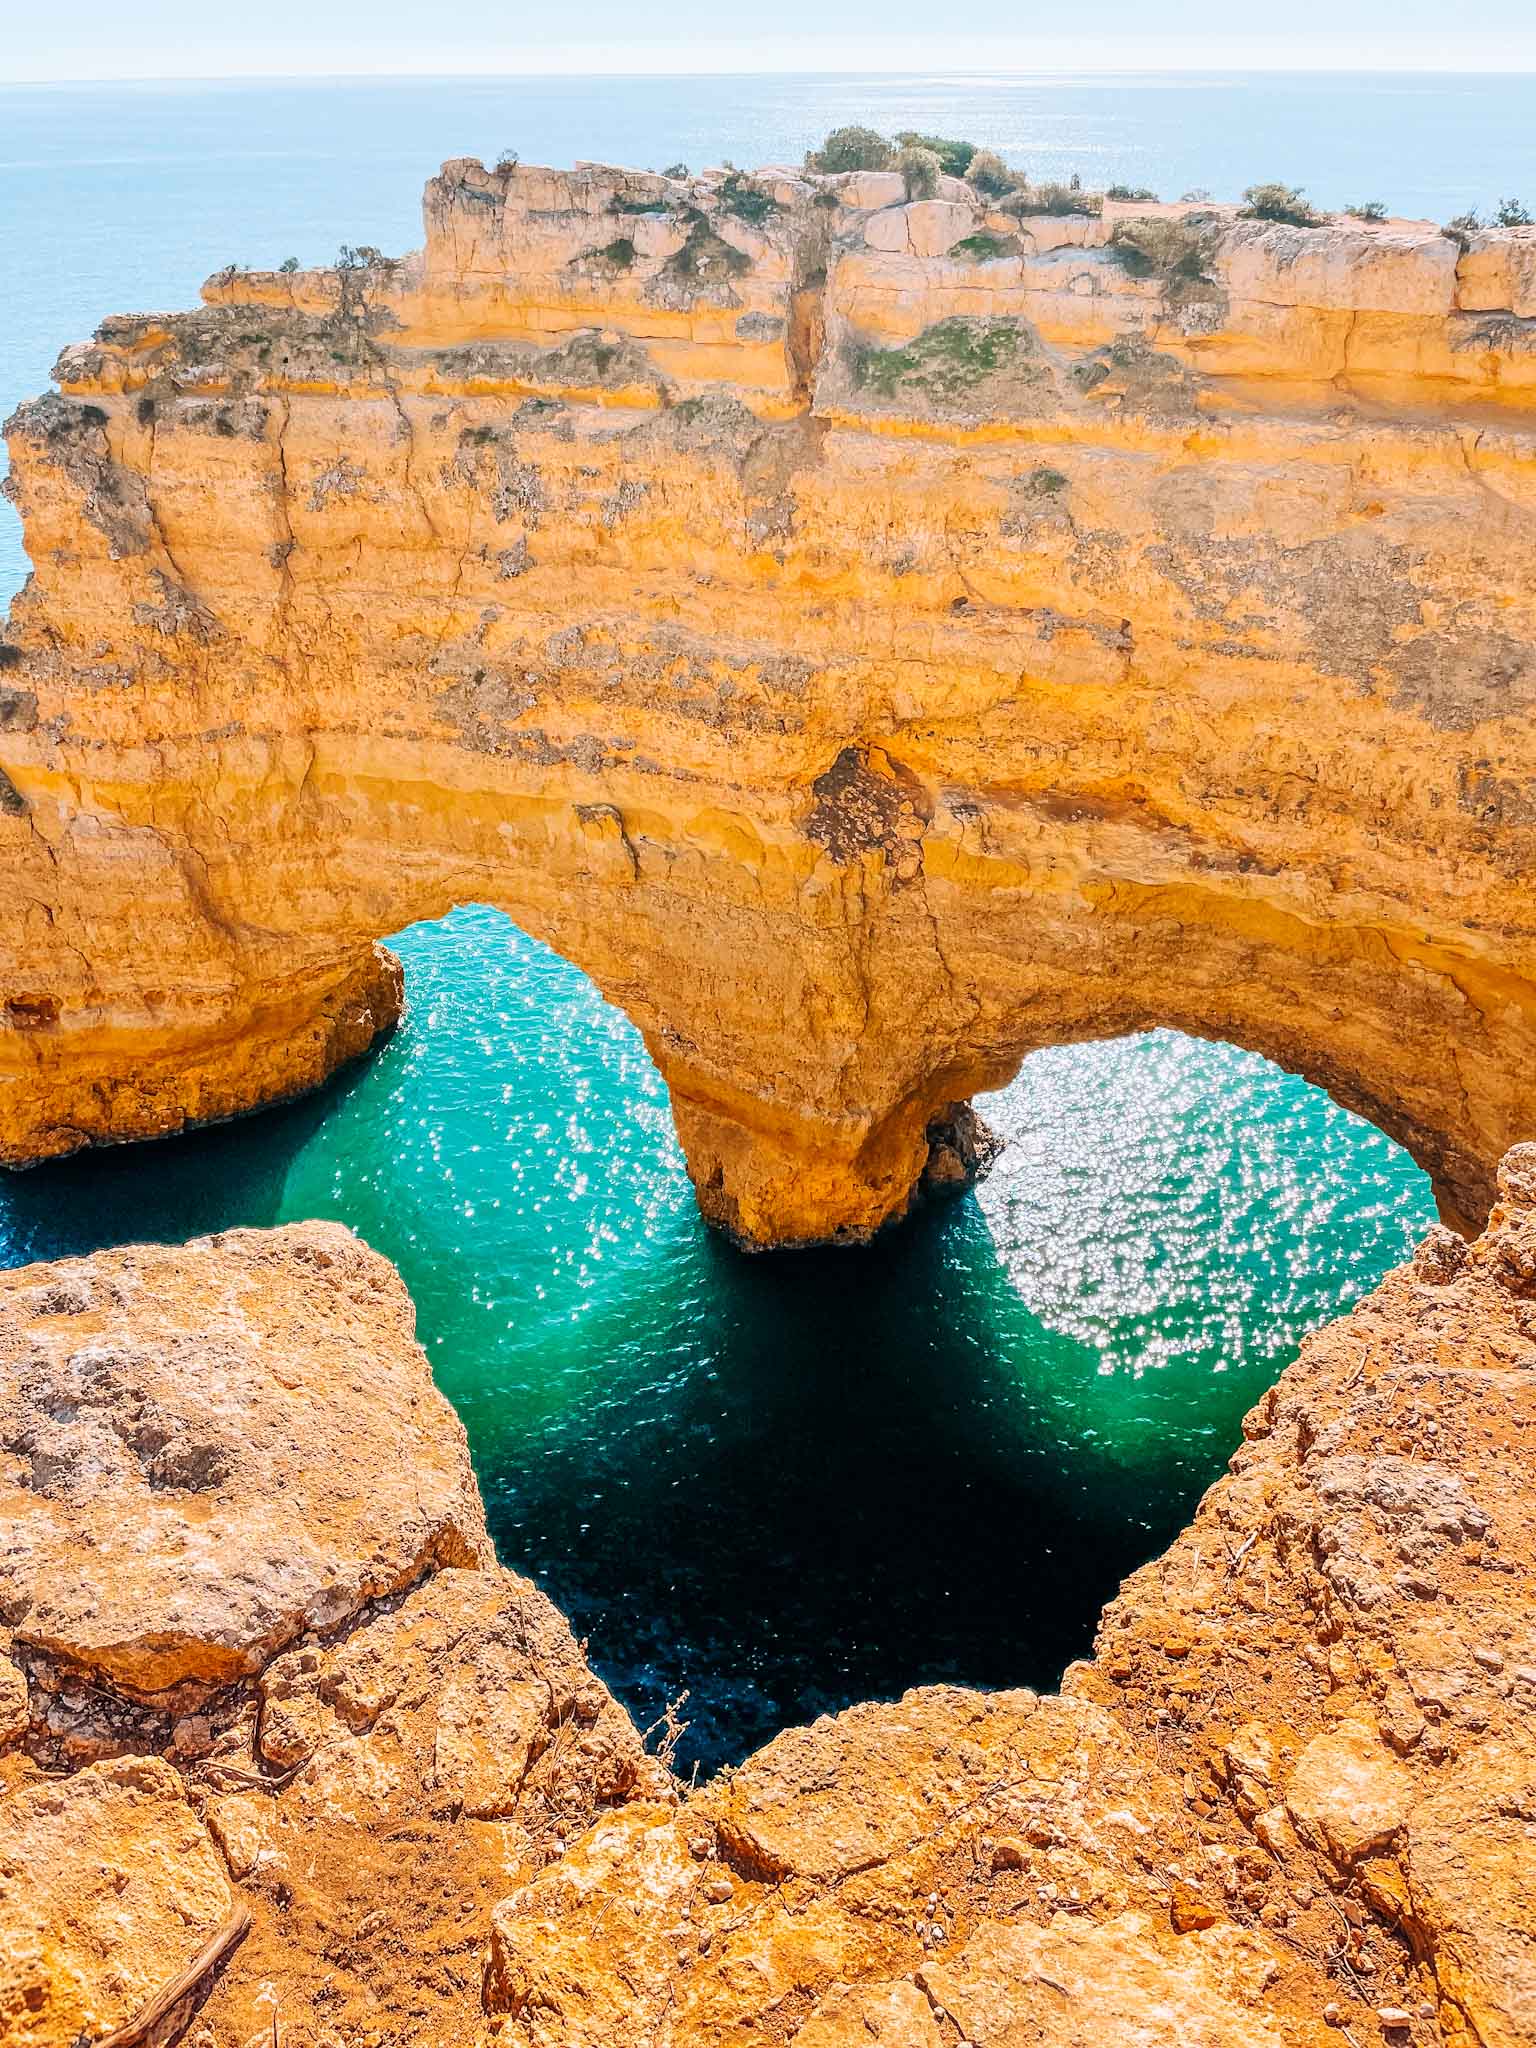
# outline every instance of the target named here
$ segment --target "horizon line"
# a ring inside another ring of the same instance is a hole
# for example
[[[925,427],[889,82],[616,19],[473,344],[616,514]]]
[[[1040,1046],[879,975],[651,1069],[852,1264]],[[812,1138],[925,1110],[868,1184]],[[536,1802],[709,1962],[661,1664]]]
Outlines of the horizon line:
[[[789,78],[837,80],[934,80],[968,78],[981,74],[997,79],[1138,78],[1218,77],[1234,75],[1320,77],[1436,77],[1509,79],[1536,76],[1536,60],[1491,69],[1446,63],[1411,62],[1375,64],[1241,61],[1152,65],[1039,64],[1015,67],[981,62],[950,67],[920,66],[887,69],[777,65],[645,71],[531,64],[515,69],[410,69],[370,71],[247,71],[49,76],[0,76],[0,90],[27,87],[68,90],[99,87],[456,82],[470,83],[517,82],[534,78],[626,80]]]

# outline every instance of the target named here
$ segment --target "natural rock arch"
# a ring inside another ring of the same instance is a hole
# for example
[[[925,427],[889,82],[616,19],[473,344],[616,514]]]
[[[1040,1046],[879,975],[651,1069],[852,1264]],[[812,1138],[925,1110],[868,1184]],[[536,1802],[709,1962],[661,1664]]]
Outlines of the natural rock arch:
[[[959,247],[985,217],[974,197],[900,205],[883,187],[767,175],[768,215],[744,220],[717,184],[453,165],[428,189],[426,252],[401,264],[214,280],[201,313],[111,321],[9,427],[34,576],[12,613],[0,675],[0,839],[10,900],[0,939],[0,1155],[12,1163],[236,1113],[312,1085],[392,1018],[399,984],[373,940],[466,899],[492,903],[578,965],[637,1021],[663,1074],[704,1211],[751,1244],[862,1236],[905,1209],[946,1106],[1005,1079],[1036,1046],[1162,1024],[1248,1046],[1319,1082],[1409,1146],[1458,1220],[1481,1220],[1500,1153],[1536,1129],[1536,599],[1528,569],[1536,526],[1535,353],[1483,308],[1524,304],[1515,242],[1216,223],[1200,230],[1210,292],[1195,308],[1114,257],[1113,221],[1010,223],[1014,253],[980,264]],[[632,261],[595,265],[620,224]]]

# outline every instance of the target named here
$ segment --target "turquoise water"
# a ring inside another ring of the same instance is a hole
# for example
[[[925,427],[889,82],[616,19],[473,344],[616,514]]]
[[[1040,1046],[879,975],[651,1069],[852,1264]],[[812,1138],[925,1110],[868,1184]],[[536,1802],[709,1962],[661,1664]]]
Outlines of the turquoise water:
[[[1397,1262],[1433,1215],[1424,1179],[1386,1138],[1257,1057],[1164,1033],[1038,1055],[984,1111],[1013,1142],[990,1182],[863,1251],[744,1258],[699,1223],[657,1075],[631,1026],[574,970],[487,909],[472,908],[403,935],[410,1014],[389,1046],[312,1100],[221,1129],[0,1178],[0,1264],[54,1257],[117,1241],[327,1215],[349,1223],[403,1271],[437,1378],[464,1417],[501,1555],[542,1582],[590,1641],[594,1663],[645,1721],[687,1688],[685,1764],[736,1758],[783,1723],[926,1679],[1049,1685],[1090,1642],[1097,1609],[1123,1576],[1169,1539],[1237,1441],[1241,1416],[1314,1327]]]
[[[1313,1328],[1373,1283],[1433,1217],[1426,1182],[1387,1139],[1259,1059],[1165,1034],[1038,1055],[987,1114],[1014,1142],[984,1188],[859,1252],[744,1259],[700,1226],[672,1136],[663,1086],[631,1029],[578,974],[490,912],[471,908],[403,936],[411,1012],[392,1044],[307,1103],[221,1129],[0,1178],[0,1265],[121,1242],[328,1214],[351,1224],[402,1268],[439,1381],[463,1414],[503,1557],[537,1576],[590,1639],[594,1661],[645,1721],[687,1687],[685,1764],[736,1757],[784,1722],[928,1678],[1049,1684],[1088,1643],[1101,1600],[1180,1525],[1237,1440],[1240,1416]],[[967,132],[1050,174],[1232,191],[1255,176],[1291,175],[1326,201],[1373,195],[1440,216],[1523,186],[1536,198],[1536,80],[1307,79],[1069,81],[773,79],[0,89],[0,409],[42,386],[56,350],[110,312],[191,302],[201,277],[225,262],[325,258],[342,238],[404,249],[418,239],[418,188],[442,156],[519,146],[526,159],[757,160],[793,154],[849,116]],[[9,507],[0,523],[0,596],[25,573]]]

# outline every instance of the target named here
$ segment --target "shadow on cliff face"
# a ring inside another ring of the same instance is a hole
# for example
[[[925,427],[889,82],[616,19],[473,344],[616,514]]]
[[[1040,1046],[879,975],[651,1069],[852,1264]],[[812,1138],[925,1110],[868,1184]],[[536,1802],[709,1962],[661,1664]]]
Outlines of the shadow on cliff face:
[[[0,1267],[71,1257],[106,1246],[137,1242],[174,1243],[232,1227],[265,1227],[294,1219],[284,1204],[289,1169],[366,1077],[366,1059],[341,1071],[312,1095],[268,1111],[160,1141],[85,1151],[17,1173],[0,1173]]]
[[[502,1558],[541,1581],[642,1726],[686,1687],[683,1769],[738,1759],[784,1724],[930,1679],[1053,1687],[1122,1576],[1166,1544],[1236,1443],[1242,1413],[1292,1356],[1303,1331],[1329,1318],[1394,1263],[1433,1213],[1423,1179],[1385,1139],[1263,1060],[1164,1034],[1037,1055],[985,1115],[1011,1142],[988,1182],[860,1250],[743,1257],[701,1225],[671,1130],[664,1087],[633,1030],[580,975],[490,911],[474,908],[400,937],[411,1002],[397,1037],[314,1098],[225,1127],[0,1176],[0,1265],[322,1215],[348,1223],[402,1270],[438,1381],[462,1414]]]

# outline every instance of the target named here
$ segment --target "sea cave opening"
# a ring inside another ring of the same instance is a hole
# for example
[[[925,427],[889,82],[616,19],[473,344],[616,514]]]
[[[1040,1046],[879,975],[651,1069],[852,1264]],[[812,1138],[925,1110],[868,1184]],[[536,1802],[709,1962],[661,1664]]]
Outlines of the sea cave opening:
[[[156,1144],[77,1156],[0,1184],[0,1264],[57,1257],[146,1236],[172,1241],[217,1228],[326,1216],[346,1222],[398,1265],[417,1304],[421,1342],[465,1423],[500,1555],[549,1591],[642,1727],[685,1690],[682,1769],[734,1762],[786,1724],[931,1680],[1053,1688],[1121,1579],[1171,1539],[1238,1441],[1241,1416],[1316,1328],[1369,1288],[1435,1219],[1428,1179],[1388,1137],[1256,1054],[1163,1031],[1033,1053],[1011,1085],[977,1104],[1007,1145],[991,1176],[961,1200],[928,1207],[866,1248],[748,1258],[701,1223],[672,1129],[665,1088],[634,1028],[581,973],[486,906],[466,906],[391,940],[406,965],[408,1015],[394,1039],[315,1096],[264,1115]]]

